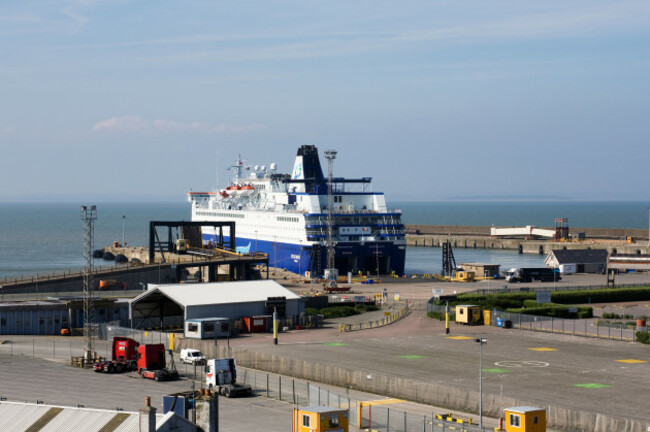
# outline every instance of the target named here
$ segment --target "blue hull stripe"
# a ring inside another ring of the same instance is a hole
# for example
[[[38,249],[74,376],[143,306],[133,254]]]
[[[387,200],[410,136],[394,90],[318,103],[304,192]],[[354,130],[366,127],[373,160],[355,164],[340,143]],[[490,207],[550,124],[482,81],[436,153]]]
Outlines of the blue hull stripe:
[[[311,267],[316,265],[311,255],[312,247],[279,242],[272,242],[246,238],[236,238],[236,247],[247,247],[250,243],[250,250],[268,254],[269,260],[269,266],[286,269],[294,273],[303,274],[307,271],[313,271]],[[340,243],[336,248],[336,260],[345,259],[356,262],[358,269],[363,272],[369,271],[374,274],[376,270],[376,254],[390,261],[390,270],[399,275],[403,275],[405,263],[405,249],[400,249],[396,245],[385,243],[367,243],[363,246],[358,243]],[[216,243],[216,235],[203,233],[203,243],[211,242]],[[322,268],[326,267],[326,251],[324,247],[322,251],[323,255],[320,260]],[[224,241],[228,242],[229,238],[224,235]],[[369,268],[364,268],[366,264]]]

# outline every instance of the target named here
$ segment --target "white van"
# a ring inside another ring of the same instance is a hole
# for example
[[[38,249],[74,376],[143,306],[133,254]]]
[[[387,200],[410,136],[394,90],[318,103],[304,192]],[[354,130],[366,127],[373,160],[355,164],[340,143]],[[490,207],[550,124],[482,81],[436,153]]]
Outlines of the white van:
[[[180,357],[182,363],[191,364],[196,364],[198,365],[205,364],[207,358],[199,350],[190,348],[186,348],[181,350]]]

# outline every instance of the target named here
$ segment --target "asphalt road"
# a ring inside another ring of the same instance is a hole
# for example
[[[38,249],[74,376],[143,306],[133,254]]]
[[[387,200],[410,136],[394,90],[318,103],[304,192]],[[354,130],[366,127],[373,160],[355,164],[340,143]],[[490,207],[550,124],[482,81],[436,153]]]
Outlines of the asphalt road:
[[[640,344],[490,327],[466,327],[452,324],[451,337],[466,336],[468,339],[450,339],[444,332],[444,323],[426,318],[425,311],[415,311],[404,320],[383,328],[346,333],[339,333],[333,329],[285,333],[280,335],[280,345],[274,346],[262,338],[231,340],[231,344],[288,357],[323,363],[331,362],[342,368],[389,375],[450,386],[475,393],[478,389],[479,359],[479,345],[473,340],[479,336],[489,341],[483,348],[483,393],[515,398],[534,406],[554,405],[581,411],[601,413],[619,419],[633,419],[650,422],[645,406],[650,382],[650,346]],[[340,342],[333,347],[331,342]]]

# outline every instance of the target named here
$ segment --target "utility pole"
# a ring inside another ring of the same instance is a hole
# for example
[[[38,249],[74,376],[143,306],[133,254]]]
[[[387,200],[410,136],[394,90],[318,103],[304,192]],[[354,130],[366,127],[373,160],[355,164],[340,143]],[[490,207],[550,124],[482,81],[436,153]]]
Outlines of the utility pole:
[[[325,156],[328,161],[328,186],[327,207],[328,211],[327,216],[327,254],[328,276],[328,286],[332,287],[336,285],[335,264],[335,249],[333,239],[333,220],[332,216],[333,208],[333,162],[338,152],[334,150],[325,150]]]
[[[122,215],[122,247],[126,246],[125,245],[125,222],[126,216],[124,215]]]
[[[89,206],[81,206],[81,218],[84,222],[84,268],[83,279],[84,301],[83,305],[84,321],[84,360],[89,362],[93,361],[95,357],[93,328],[94,312],[93,302],[92,271],[93,264],[92,255],[92,251],[94,243],[94,222],[97,218],[96,205]]]
[[[482,421],[482,346],[487,343],[487,339],[482,338],[478,338],[474,341],[480,344],[480,355],[479,378],[479,391],[480,395],[479,404],[479,426],[482,430],[483,426]]]

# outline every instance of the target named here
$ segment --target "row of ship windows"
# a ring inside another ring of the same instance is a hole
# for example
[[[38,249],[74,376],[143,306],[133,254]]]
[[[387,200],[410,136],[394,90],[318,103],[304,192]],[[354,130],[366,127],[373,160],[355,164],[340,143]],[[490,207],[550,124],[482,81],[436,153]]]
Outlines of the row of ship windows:
[[[213,212],[209,212],[199,211],[195,213],[200,216],[216,217],[231,218],[239,218],[241,219],[246,218],[244,214],[227,213]]]
[[[288,217],[280,216],[276,218],[278,221],[287,222],[299,222],[299,219],[294,217]]]

